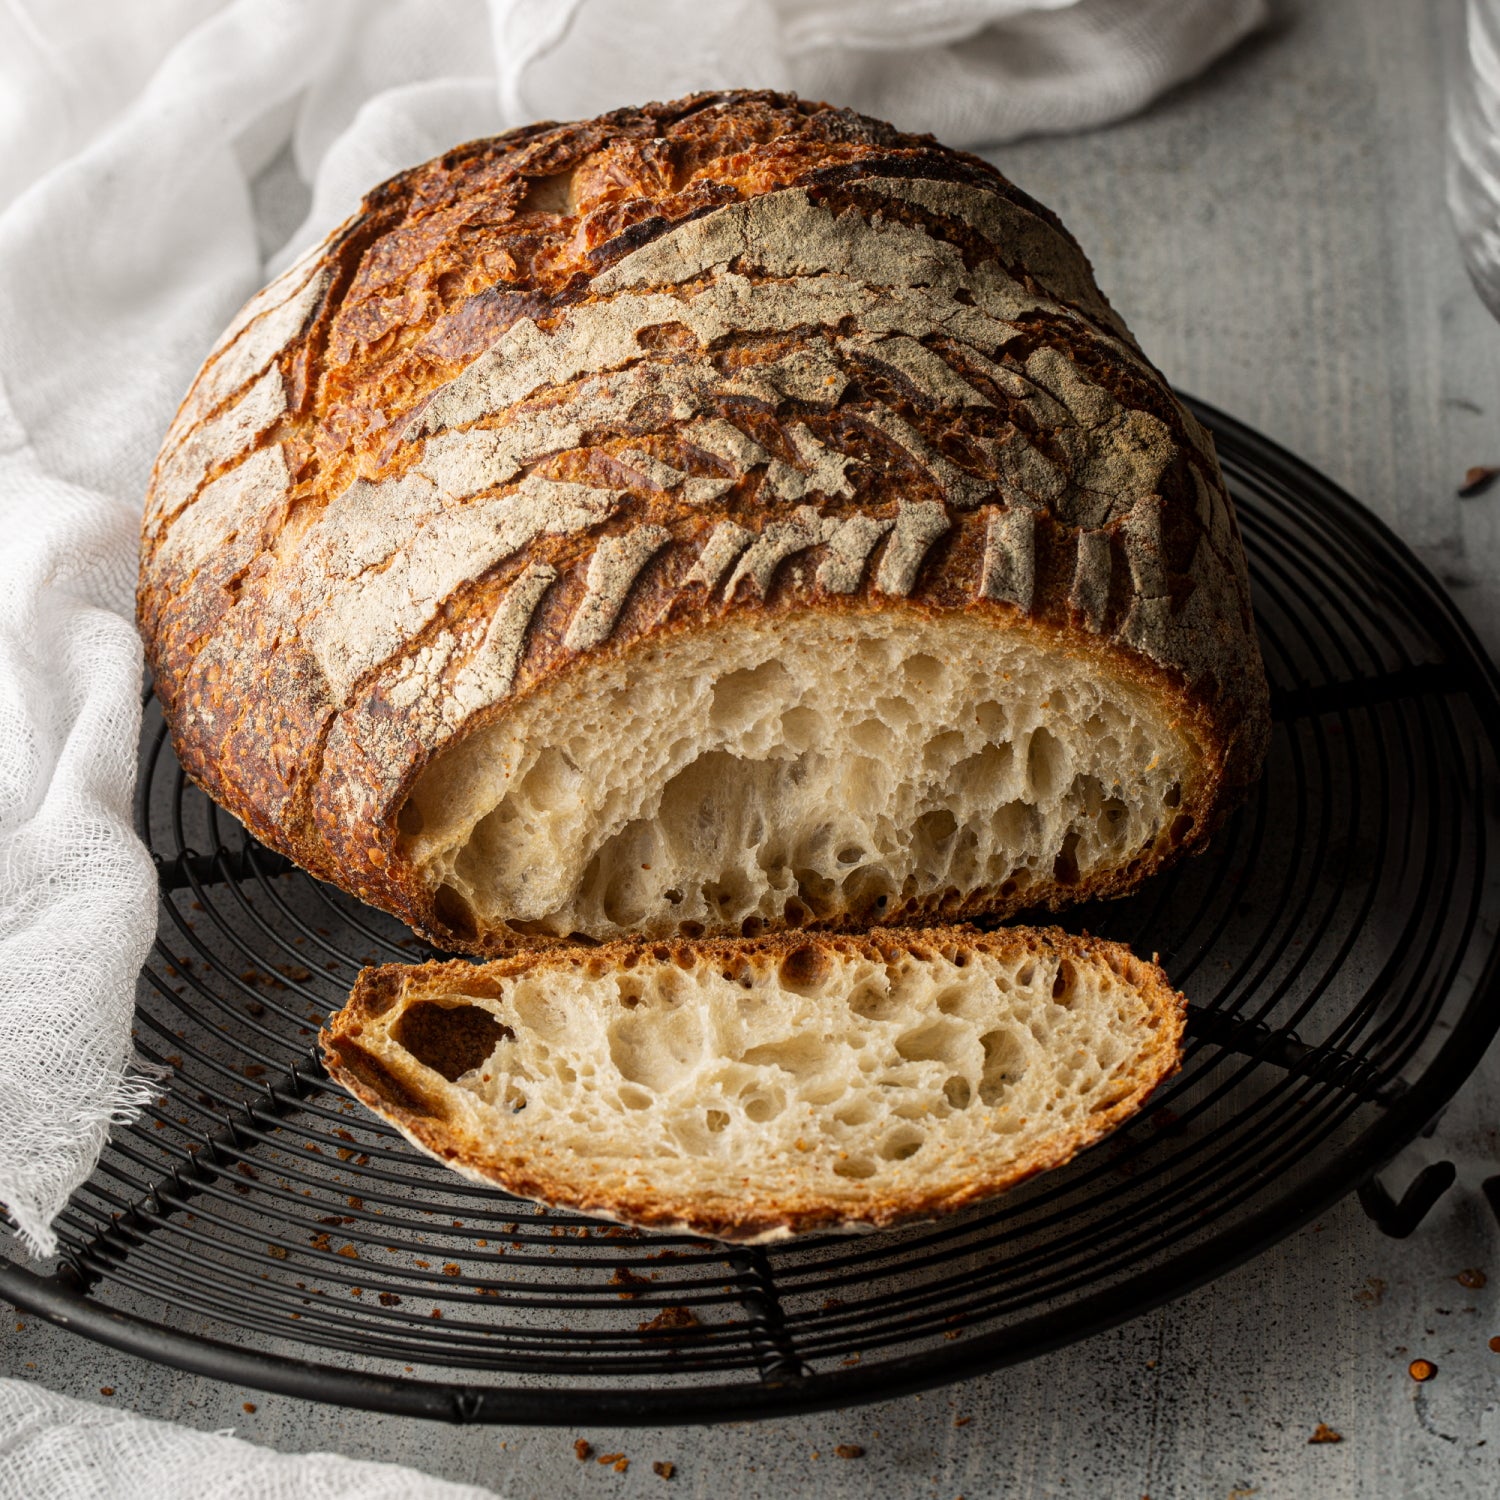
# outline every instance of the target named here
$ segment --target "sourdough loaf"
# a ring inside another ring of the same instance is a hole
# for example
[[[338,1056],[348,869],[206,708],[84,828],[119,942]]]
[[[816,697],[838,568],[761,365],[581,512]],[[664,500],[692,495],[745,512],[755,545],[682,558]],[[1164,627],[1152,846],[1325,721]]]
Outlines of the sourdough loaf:
[[[846,111],[767,93],[727,93],[524,130],[460,147],[375,189],[358,214],[246,306],[209,357],[165,440],[146,506],[138,613],[157,687],[185,770],[267,844],[452,948],[483,954],[575,935],[736,933],[992,914],[1122,892],[1204,840],[1260,770],[1269,726],[1237,523],[1207,435],[1178,402],[1095,286],[1087,259],[1055,218],[984,162]]]
[[[942,928],[919,932],[876,929],[861,937],[784,934],[756,939],[616,943],[593,949],[558,947],[493,961],[368,968],[321,1036],[330,1074],[426,1152],[465,1175],[529,1198],[636,1225],[756,1243],[814,1230],[867,1230],[953,1211],[1058,1165],[1129,1117],[1178,1063],[1185,1005],[1158,970],[1117,945],[1051,930]]]

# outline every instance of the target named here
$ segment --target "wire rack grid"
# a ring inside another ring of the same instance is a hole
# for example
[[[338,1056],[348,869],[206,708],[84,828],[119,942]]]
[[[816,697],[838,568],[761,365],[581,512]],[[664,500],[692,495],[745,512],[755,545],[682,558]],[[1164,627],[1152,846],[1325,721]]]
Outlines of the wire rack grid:
[[[135,1041],[162,1073],[161,1094],[136,1122],[116,1129],[99,1167],[61,1216],[62,1261],[52,1275],[0,1262],[0,1295],[108,1343],[220,1378],[354,1406],[467,1421],[666,1422],[763,1415],[885,1397],[1017,1361],[1131,1317],[1236,1265],[1361,1185],[1435,1114],[1475,1063],[1500,1023],[1497,977],[1500,696],[1495,671],[1435,582],[1382,525],[1328,482],[1237,422],[1202,406],[1239,508],[1273,698],[1274,748],[1259,791],[1201,857],[1128,900],[1071,912],[1064,920],[1158,955],[1192,1003],[1185,1066],[1133,1123],[1065,1168],[951,1220],[858,1238],[821,1237],[760,1250],[635,1232],[535,1207],[462,1180],[426,1160],[327,1081],[315,1051],[316,1028],[364,964],[432,956],[405,928],[310,878],[260,846],[183,777],[154,706],[147,710],[137,814],[161,876],[161,936],[142,977]]]

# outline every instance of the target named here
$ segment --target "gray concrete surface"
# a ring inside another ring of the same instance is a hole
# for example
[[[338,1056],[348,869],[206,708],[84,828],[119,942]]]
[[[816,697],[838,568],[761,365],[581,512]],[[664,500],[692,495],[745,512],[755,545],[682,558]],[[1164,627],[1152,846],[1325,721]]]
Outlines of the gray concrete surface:
[[[1476,1497],[1500,1494],[1500,1355],[1487,1346],[1500,1331],[1500,1231],[1477,1194],[1480,1178],[1500,1169],[1500,1059],[1490,1056],[1450,1110],[1433,1141],[1416,1146],[1393,1171],[1398,1189],[1423,1160],[1445,1153],[1461,1163],[1460,1184],[1409,1242],[1383,1239],[1350,1201],[1237,1273],[1125,1327],[1013,1369],[942,1391],[830,1415],[706,1430],[459,1430],[277,1398],[171,1372],[102,1350],[26,1317],[0,1324],[0,1368],[68,1392],[292,1450],[332,1449],[487,1485],[503,1496],[637,1495],[776,1496],[1088,1497],[1092,1500],[1244,1500],[1259,1497]],[[1459,14],[1453,0],[1305,0],[1285,7],[1277,28],[1139,119],[1099,134],[1009,147],[995,156],[1016,179],[1058,209],[1094,257],[1101,281],[1149,351],[1179,384],[1256,425],[1346,486],[1399,531],[1447,583],[1492,651],[1500,647],[1500,496],[1459,502],[1453,492],[1468,465],[1500,462],[1500,334],[1465,281],[1441,202],[1442,62]],[[625,1475],[574,1458],[576,1437],[632,1460]],[[1406,1372],[1414,1356],[1432,1359],[1439,1374],[1420,1386]],[[1490,1272],[1490,1286],[1471,1289],[1454,1278],[1471,1267]],[[1343,1435],[1340,1443],[1308,1444],[1320,1421]],[[670,1487],[652,1473],[653,1459],[677,1465]],[[836,1444],[862,1445],[862,1458],[837,1458]]]

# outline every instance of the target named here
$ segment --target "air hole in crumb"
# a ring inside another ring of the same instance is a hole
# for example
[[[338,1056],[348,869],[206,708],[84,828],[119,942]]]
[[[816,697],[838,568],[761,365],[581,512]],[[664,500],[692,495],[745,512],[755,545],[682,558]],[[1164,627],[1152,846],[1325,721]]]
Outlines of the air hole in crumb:
[[[940,991],[931,1002],[934,1009],[944,1016],[952,1015],[962,1009],[966,991],[961,986],[950,986]]]
[[[833,1168],[834,1174],[847,1178],[861,1180],[873,1177],[877,1170],[876,1164],[868,1158],[856,1156],[835,1162]]]
[[[438,888],[434,898],[434,913],[440,923],[455,936],[466,941],[473,941],[477,936],[477,924],[473,910],[463,896],[452,886],[445,883]]]
[[[824,722],[819,712],[804,704],[789,709],[781,715],[781,735],[784,743],[794,750],[799,752],[816,743],[824,729]]]
[[[1080,872],[1076,854],[1080,834],[1075,830],[1070,830],[1065,837],[1054,862],[1053,875],[1058,884],[1066,886],[1077,884]]]
[[[951,1056],[958,1042],[958,1034],[955,1024],[940,1015],[920,1026],[897,1037],[895,1041],[895,1049],[902,1058],[909,1061],[926,1061],[933,1060],[956,1061]]]
[[[447,1006],[429,1000],[411,1005],[392,1028],[392,1038],[418,1061],[451,1082],[484,1063],[501,1040],[514,1041],[514,1032],[482,1007],[470,1004]]]
[[[706,1113],[705,1119],[706,1127],[710,1133],[722,1133],[730,1123],[730,1117],[727,1112],[716,1109],[709,1109]]]
[[[715,684],[710,715],[714,728],[744,729],[773,710],[790,696],[791,676],[779,661],[771,660],[759,666],[730,673]]]
[[[881,1143],[877,1152],[884,1160],[899,1161],[907,1159],[920,1150],[925,1140],[923,1133],[913,1125],[892,1131]]]
[[[805,944],[794,949],[783,958],[779,967],[779,978],[785,987],[800,993],[821,988],[828,976],[831,966],[829,958],[813,944]]]
[[[401,834],[411,836],[420,834],[425,826],[425,818],[420,808],[414,800],[408,799],[401,808],[397,820],[398,828]]]
[[[1032,733],[1027,752],[1027,776],[1033,795],[1042,800],[1051,798],[1061,789],[1068,761],[1067,753],[1059,740],[1043,727],[1039,727]]]
[[[636,926],[646,913],[646,907],[634,872],[623,870],[617,872],[606,888],[603,899],[603,910],[607,919],[618,927],[629,928]]]
[[[1124,800],[1118,797],[1110,797],[1103,802],[1099,818],[1102,837],[1108,848],[1118,850],[1125,834],[1129,831],[1130,809]]]
[[[988,1108],[998,1104],[1013,1083],[1019,1080],[1024,1071],[1024,1048],[1018,1037],[1007,1029],[995,1029],[981,1036],[980,1041],[984,1056],[979,1092],[980,1101]]]
[[[1017,972],[1016,979],[1017,985],[1024,988],[1031,985],[1035,980],[1036,970],[1034,962],[1029,961]]]
[[[834,1118],[840,1123],[851,1128],[857,1128],[869,1123],[874,1118],[875,1108],[871,1101],[861,1098],[853,1101],[836,1112]]]
[[[920,852],[934,852],[942,848],[956,833],[957,823],[953,813],[947,809],[936,809],[920,815],[913,824],[913,833]]]
[[[1052,988],[1053,999],[1066,1006],[1070,1005],[1077,982],[1076,970],[1070,959],[1062,958]]]
[[[838,851],[836,857],[840,864],[851,865],[859,863],[864,857],[865,852],[859,845],[846,845]]]
[[[1192,816],[1183,814],[1173,820],[1169,836],[1172,842],[1179,843],[1185,839],[1195,826],[1195,820]]]
[[[1168,808],[1174,808],[1180,805],[1181,795],[1181,789],[1180,784],[1174,782],[1167,790],[1163,796],[1163,805]]]
[[[945,1082],[943,1089],[944,1096],[951,1107],[956,1110],[966,1109],[971,1102],[972,1090],[968,1080],[960,1075],[952,1075]]]
[[[872,981],[861,985],[851,993],[848,1003],[851,1011],[856,1015],[868,1020],[883,1019],[895,1003],[889,992]]]
[[[828,1059],[826,1048],[815,1034],[802,1030],[780,1041],[765,1043],[746,1049],[742,1055],[742,1062],[753,1067],[777,1067],[797,1077],[813,1079],[826,1072]]]
[[[852,872],[844,884],[844,894],[849,914],[857,920],[867,920],[883,912],[889,903],[890,895],[887,885],[889,878],[887,871],[871,866],[864,866]]]
[[[929,654],[919,653],[907,658],[903,664],[904,674],[909,684],[919,686],[930,690],[942,685],[946,677],[946,669],[941,661]]]
[[[938,898],[936,910],[941,914],[948,917],[954,916],[964,904],[964,898],[961,892],[950,886]]]
[[[833,913],[840,904],[838,890],[832,879],[808,868],[798,867],[793,870],[796,887],[798,905],[804,908],[809,917],[826,917]]]

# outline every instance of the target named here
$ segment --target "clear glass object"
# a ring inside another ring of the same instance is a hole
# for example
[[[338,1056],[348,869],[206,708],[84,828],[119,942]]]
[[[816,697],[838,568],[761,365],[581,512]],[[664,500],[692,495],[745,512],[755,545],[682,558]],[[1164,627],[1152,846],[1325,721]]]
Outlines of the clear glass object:
[[[1449,115],[1448,201],[1468,271],[1480,295],[1493,314],[1500,318],[1500,0],[1468,0],[1465,30],[1451,89]]]

